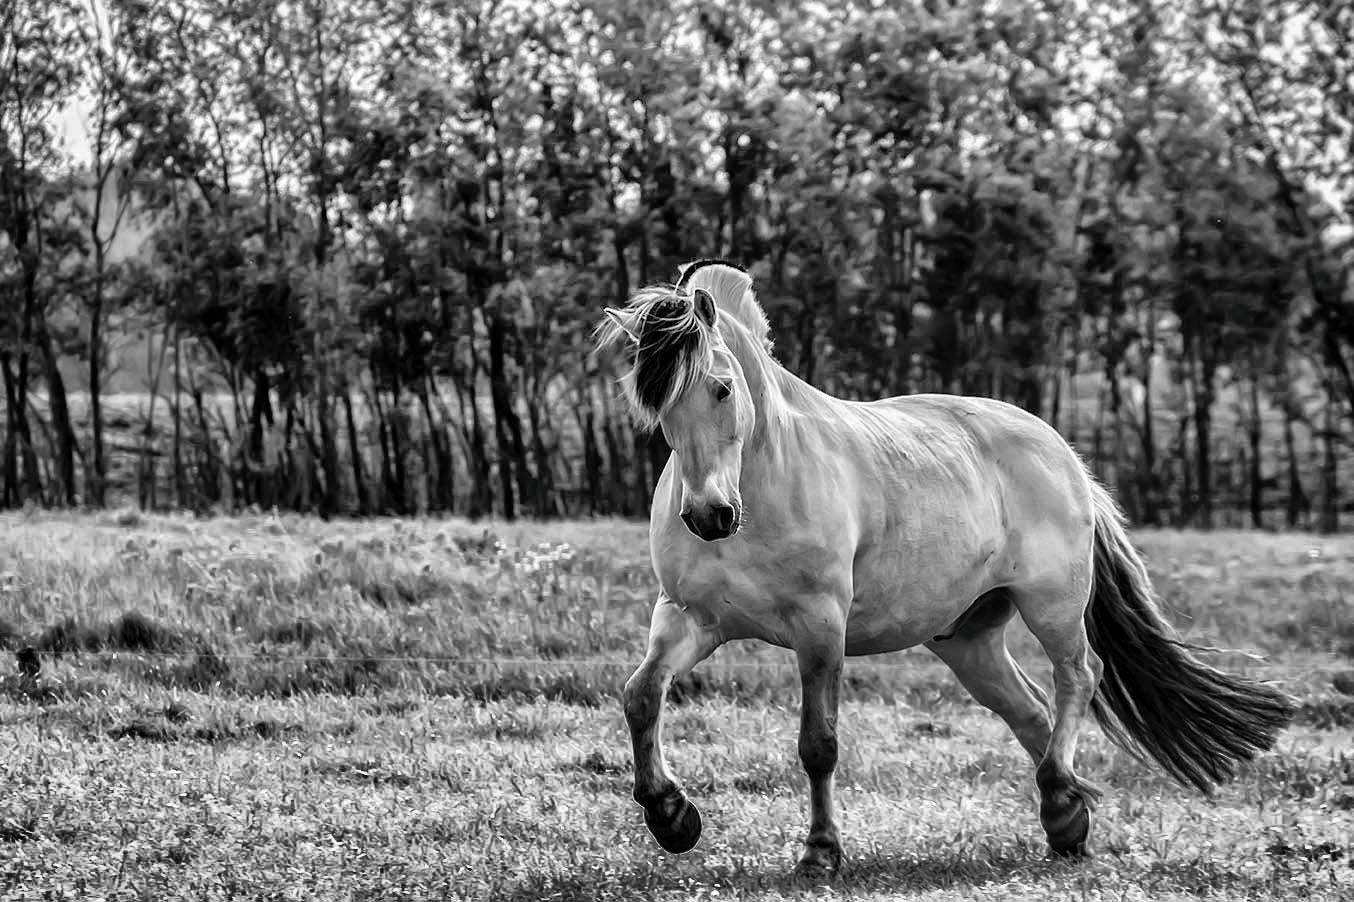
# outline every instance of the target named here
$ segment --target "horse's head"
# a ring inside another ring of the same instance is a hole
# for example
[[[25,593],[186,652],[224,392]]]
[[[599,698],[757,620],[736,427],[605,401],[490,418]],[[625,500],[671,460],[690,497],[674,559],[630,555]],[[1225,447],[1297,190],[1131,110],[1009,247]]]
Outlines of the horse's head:
[[[645,288],[623,309],[607,308],[600,343],[629,341],[634,350],[634,366],[624,380],[627,396],[639,420],[650,428],[660,426],[677,459],[682,483],[680,519],[693,534],[707,542],[726,538],[737,532],[743,517],[739,490],[743,448],[753,432],[756,414],[746,374],[721,334],[719,309],[708,289],[672,287]]]

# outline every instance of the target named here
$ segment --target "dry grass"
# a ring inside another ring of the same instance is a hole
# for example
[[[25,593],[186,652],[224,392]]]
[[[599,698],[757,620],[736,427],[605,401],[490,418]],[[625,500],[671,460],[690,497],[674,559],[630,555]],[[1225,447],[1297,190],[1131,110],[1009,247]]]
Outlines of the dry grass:
[[[1354,541],[1291,535],[1140,534],[1160,589],[1189,635],[1267,658],[1225,657],[1227,666],[1279,679],[1304,702],[1300,721],[1270,753],[1209,801],[1177,787],[1087,731],[1080,768],[1109,790],[1096,822],[1097,859],[1077,865],[1044,860],[1030,767],[1013,740],[922,652],[849,662],[839,784],[849,868],[830,888],[796,883],[788,873],[806,818],[805,783],[794,754],[797,696],[785,652],[756,645],[725,649],[682,685],[669,729],[670,757],[706,816],[706,836],[693,854],[676,859],[652,844],[628,795],[629,751],[614,691],[640,654],[651,593],[644,525],[614,522],[485,527],[450,521],[331,523],[273,516],[204,520],[124,514],[0,517],[0,648],[40,647],[43,672],[34,680],[0,668],[0,898],[213,898],[772,899],[822,895],[922,899],[1350,899],[1354,890],[1354,699],[1346,672],[1354,668]],[[1027,636],[1017,637],[1020,657],[1039,662]]]

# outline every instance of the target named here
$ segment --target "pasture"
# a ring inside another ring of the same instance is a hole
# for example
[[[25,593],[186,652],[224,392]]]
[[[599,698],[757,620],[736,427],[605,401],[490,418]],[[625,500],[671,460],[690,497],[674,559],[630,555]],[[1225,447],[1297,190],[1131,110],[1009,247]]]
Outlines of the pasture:
[[[1094,822],[1090,862],[1046,860],[1031,765],[999,720],[974,703],[925,650],[847,661],[838,788],[847,870],[828,884],[799,882],[789,874],[806,827],[807,785],[795,753],[798,690],[789,652],[756,645],[725,647],[677,686],[667,731],[669,760],[704,813],[706,831],[697,850],[679,859],[657,848],[630,797],[629,745],[616,694],[641,655],[652,591],[644,523],[490,524],[449,521],[332,522],[266,515],[210,520],[125,514],[7,514],[0,523],[0,850],[0,899],[667,899],[843,897],[871,899],[1351,899],[1354,886],[1354,538],[1250,533],[1136,533],[1160,593],[1185,636],[1226,648],[1218,664],[1276,680],[1301,701],[1297,721],[1277,747],[1208,800],[1177,786],[1087,729],[1078,770],[1107,791]],[[1017,657],[1047,683],[1047,667],[1027,634],[1014,639]],[[13,651],[31,645],[41,650],[41,673],[20,674]]]

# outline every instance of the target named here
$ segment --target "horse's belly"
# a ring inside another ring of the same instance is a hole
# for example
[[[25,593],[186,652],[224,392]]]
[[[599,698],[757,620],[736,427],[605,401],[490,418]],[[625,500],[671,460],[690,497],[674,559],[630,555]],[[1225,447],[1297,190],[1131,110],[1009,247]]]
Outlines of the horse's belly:
[[[920,644],[943,632],[973,601],[976,595],[963,599],[928,600],[907,598],[905,592],[895,591],[889,599],[856,598],[847,620],[846,651],[847,655],[869,655],[906,649]]]
[[[999,555],[998,543],[991,538],[984,540],[972,535],[943,545],[927,543],[925,547],[909,548],[905,541],[882,553],[862,555],[855,569],[855,592],[847,620],[846,649],[849,655],[884,653],[916,646],[944,632],[980,595],[994,587],[991,563]]]

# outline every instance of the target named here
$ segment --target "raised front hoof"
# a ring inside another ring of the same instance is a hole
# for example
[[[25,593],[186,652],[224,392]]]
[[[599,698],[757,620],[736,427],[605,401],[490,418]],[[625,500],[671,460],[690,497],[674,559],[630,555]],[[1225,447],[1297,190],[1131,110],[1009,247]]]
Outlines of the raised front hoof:
[[[677,812],[671,816],[666,815],[661,811],[645,808],[645,819],[648,829],[662,848],[671,853],[680,854],[691,850],[697,843],[702,832],[702,821],[698,809],[682,795]]]
[[[796,878],[815,881],[820,881],[833,878],[840,872],[843,862],[843,857],[840,845],[823,843],[808,843],[793,872]]]

